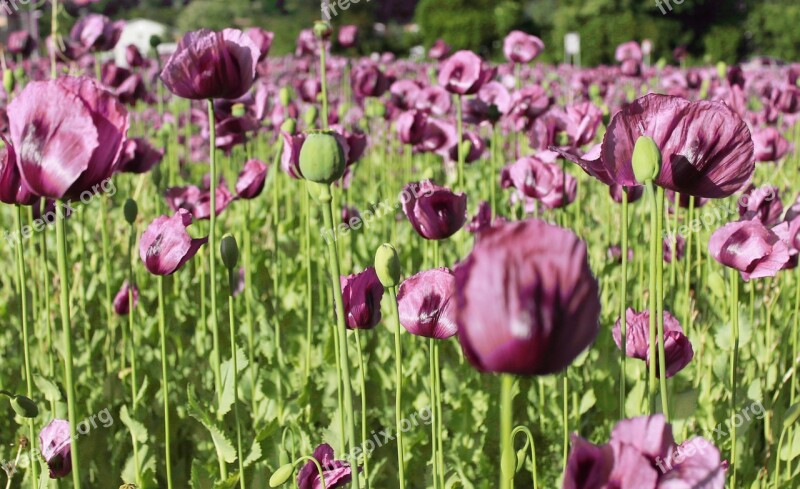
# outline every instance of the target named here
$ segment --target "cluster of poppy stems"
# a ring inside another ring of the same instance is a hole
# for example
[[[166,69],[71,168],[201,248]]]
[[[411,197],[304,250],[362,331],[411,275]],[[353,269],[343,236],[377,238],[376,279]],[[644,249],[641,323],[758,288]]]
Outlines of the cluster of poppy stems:
[[[238,241],[218,227],[216,218],[235,202],[260,198],[271,167],[301,181],[323,217],[326,230],[361,216],[356,208],[338,205],[331,193],[347,187],[368,146],[368,134],[344,129],[366,113],[391,121],[404,151],[440,155],[455,181],[454,190],[408,173],[402,209],[409,224],[433,249],[429,268],[402,279],[403,256],[388,244],[377,250],[375,265],[355,274],[341,274],[337,241],[328,242],[326,252],[334,304],[342,447],[350,454],[358,443],[348,351],[352,336],[381,323],[381,305],[388,293],[391,327],[395,332],[397,383],[404,377],[399,328],[430,341],[433,424],[431,448],[434,488],[444,487],[439,342],[456,336],[465,357],[478,371],[502,376],[501,473],[499,488],[511,489],[519,457],[513,450],[512,388],[516,377],[560,374],[593,345],[601,331],[600,286],[592,270],[586,244],[574,231],[536,217],[500,216],[494,185],[470,221],[464,167],[501,148],[464,124],[512,133],[515,161],[492,173],[522,216],[566,208],[581,196],[577,178],[563,169],[567,160],[607,187],[612,200],[622,204],[623,244],[609,248],[609,255],[624,266],[633,258],[627,241],[628,205],[646,196],[651,212],[648,308],[640,311],[629,307],[622,286],[618,319],[609,333],[622,354],[621,403],[625,404],[625,356],[645,362],[648,373],[648,415],[618,421],[606,444],[596,445],[574,434],[563,471],[563,489],[624,488],[724,488],[726,477],[736,480],[736,446],[726,462],[715,446],[683,457],[663,473],[656,460],[668,460],[683,447],[672,437],[666,381],[687,366],[696,354],[686,330],[663,303],[663,263],[682,259],[687,249],[685,237],[661,240],[665,200],[691,210],[742,191],[750,198],[739,207],[740,220],[720,226],[708,242],[710,256],[748,281],[771,276],[796,266],[800,241],[800,202],[785,212],[775,189],[750,186],[756,161],[778,161],[791,147],[774,126],[752,130],[800,110],[798,89],[763,88],[767,108],[753,121],[744,105],[742,73],[735,68],[716,79],[716,100],[689,101],[688,94],[709,76],[696,70],[669,73],[670,95],[648,94],[624,104],[613,114],[594,102],[611,89],[612,76],[643,77],[648,70],[639,43],[627,43],[617,48],[614,73],[595,72],[596,80],[574,80],[587,99],[561,108],[541,84],[523,86],[520,72],[545,49],[542,40],[517,30],[508,35],[502,48],[508,63],[497,68],[470,51],[453,52],[441,41],[428,54],[439,63],[435,82],[424,81],[410,64],[390,59],[363,59],[351,68],[352,96],[363,103],[341,117],[330,107],[326,76],[296,81],[296,93],[313,109],[303,115],[309,131],[296,133],[301,106],[280,83],[293,83],[285,73],[269,84],[268,54],[273,36],[259,29],[213,31],[204,29],[186,34],[162,67],[131,46],[127,50],[128,69],[109,62],[95,67],[99,76],[43,76],[43,67],[28,59],[24,65],[29,82],[18,92],[6,76],[8,106],[0,173],[0,201],[38,211],[79,199],[118,173],[161,173],[153,178],[172,181],[161,163],[166,153],[143,138],[129,138],[130,104],[155,101],[146,81],[156,73],[169,92],[182,99],[207,102],[208,115],[195,108],[180,118],[148,109],[137,117],[154,122],[166,141],[174,127],[194,121],[204,129],[182,142],[194,154],[210,153],[210,174],[198,185],[164,187],[161,215],[150,220],[138,240],[139,259],[149,273],[158,278],[164,420],[166,487],[172,488],[168,394],[170,373],[166,361],[163,277],[177,273],[207,245],[212,288],[216,283],[217,251],[228,276],[230,304],[250,284],[248,268],[240,270]],[[74,487],[81,487],[81,459],[76,442],[69,290],[60,286],[68,420],[55,419],[39,433],[39,447],[54,479],[73,475]],[[368,458],[336,459],[332,446],[322,442],[312,455],[277,469],[270,482],[274,487],[287,481],[304,459],[295,482],[300,489],[369,487]],[[120,25],[94,13],[79,20],[67,39],[52,39],[48,46],[53,56],[85,68],[118,42]],[[245,161],[232,193],[217,170],[215,154],[246,143],[266,119],[274,130],[279,147],[273,166],[254,158]],[[299,35],[295,64],[306,64],[319,55],[324,73],[331,26],[321,23]],[[131,275],[111,302],[117,315],[131,315],[140,293]],[[217,392],[222,395],[216,297],[212,291],[210,325],[214,335],[213,365]],[[60,284],[69,284],[64,221],[56,221]],[[10,37],[6,51],[25,60],[36,48],[23,32]],[[246,487],[240,414],[234,401],[239,485]],[[735,410],[738,320],[733,320],[731,408]],[[358,29],[348,25],[339,30],[338,44],[346,49],[357,45]],[[441,265],[440,245],[459,249],[461,259],[451,267]],[[230,316],[234,392],[238,392],[235,318]],[[399,486],[407,487],[401,435],[397,445]],[[209,221],[207,237],[195,238],[189,231],[194,220]],[[133,234],[138,215],[135,202],[129,199],[124,212]],[[400,388],[396,389],[398,426],[404,414]],[[533,154],[526,154],[519,138],[526,134]],[[607,128],[600,144],[594,144],[605,117]],[[738,277],[732,274],[731,291],[738,291]],[[470,249],[462,228],[475,237]],[[388,93],[390,104],[372,103]]]

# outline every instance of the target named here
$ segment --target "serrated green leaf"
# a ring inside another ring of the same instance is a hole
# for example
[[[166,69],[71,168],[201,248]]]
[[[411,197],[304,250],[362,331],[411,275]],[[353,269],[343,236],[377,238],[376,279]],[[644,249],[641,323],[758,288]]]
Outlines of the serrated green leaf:
[[[123,405],[120,410],[120,419],[125,426],[126,426],[134,439],[140,443],[147,443],[148,434],[147,430],[143,424],[131,418],[126,405]]]
[[[262,451],[261,446],[256,440],[254,440],[251,447],[250,452],[243,462],[244,467],[248,467],[254,463],[259,461],[263,455]]]
[[[62,398],[61,392],[57,385],[44,377],[39,375],[34,375],[33,379],[39,391],[41,391],[47,401],[56,402],[61,400]]]
[[[222,363],[221,367],[222,383],[222,394],[218,401],[217,417],[220,419],[230,412],[233,404],[238,396],[234,393],[233,359],[228,359]],[[237,368],[239,373],[243,372],[248,367],[248,360],[246,354],[243,349],[237,348],[236,352],[237,356]]]

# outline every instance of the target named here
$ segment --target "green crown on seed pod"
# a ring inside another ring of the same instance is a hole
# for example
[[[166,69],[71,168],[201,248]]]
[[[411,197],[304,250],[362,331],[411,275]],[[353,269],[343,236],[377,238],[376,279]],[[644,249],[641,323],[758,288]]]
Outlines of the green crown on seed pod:
[[[13,92],[15,85],[15,76],[13,71],[7,68],[3,73],[3,85],[5,90],[7,94],[11,94]]]
[[[341,178],[345,170],[346,162],[343,148],[332,131],[309,132],[299,154],[300,170],[306,179],[312,182],[330,184]]]
[[[31,419],[36,417],[39,413],[38,407],[34,401],[25,396],[18,395],[11,398],[10,401],[11,406],[16,413],[22,418]]]
[[[395,287],[400,283],[401,269],[400,261],[395,248],[391,244],[385,243],[378,248],[375,258],[375,269],[379,279],[383,286],[387,288]]]
[[[281,467],[276,471],[272,475],[269,480],[270,487],[275,488],[287,482],[292,475],[294,467],[293,464],[286,464]]]
[[[637,181],[642,183],[656,178],[660,172],[662,161],[662,155],[657,145],[653,139],[647,136],[640,136],[636,141],[632,157],[632,163],[634,175]]]
[[[137,219],[138,213],[138,206],[135,200],[131,198],[128,198],[125,203],[123,209],[124,216],[126,221],[129,225],[133,225]]]
[[[227,234],[222,237],[220,244],[220,250],[223,263],[228,270],[231,270],[236,267],[239,255],[238,246],[235,238],[231,234]]]

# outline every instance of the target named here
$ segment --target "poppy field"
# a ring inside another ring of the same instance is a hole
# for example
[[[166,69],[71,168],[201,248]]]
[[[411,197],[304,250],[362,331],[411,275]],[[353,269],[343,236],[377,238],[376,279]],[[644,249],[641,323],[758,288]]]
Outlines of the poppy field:
[[[9,488],[89,488],[510,489],[696,489],[800,487],[800,350],[800,172],[800,64],[687,65],[680,49],[671,62],[650,63],[648,40],[611,46],[616,64],[596,67],[544,64],[536,59],[550,47],[532,33],[510,31],[496,60],[437,41],[420,57],[353,54],[362,34],[356,26],[320,21],[300,32],[293,55],[270,54],[274,34],[259,28],[191,31],[170,41],[153,35],[147,49],[125,45],[125,63],[106,55],[119,44],[124,22],[88,12],[67,29],[53,14],[51,36],[40,47],[27,31],[12,32],[2,50],[3,95],[0,107],[0,248],[0,398],[0,483]]]

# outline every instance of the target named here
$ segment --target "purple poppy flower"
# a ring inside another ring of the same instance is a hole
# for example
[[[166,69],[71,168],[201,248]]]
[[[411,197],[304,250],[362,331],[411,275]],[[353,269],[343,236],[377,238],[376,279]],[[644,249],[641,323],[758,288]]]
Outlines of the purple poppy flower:
[[[787,244],[774,232],[766,227],[759,220],[749,220],[730,223],[716,230],[710,238],[708,248],[712,257],[723,265],[738,270],[745,281],[755,278],[773,277],[789,262],[790,256]]]
[[[436,119],[428,119],[423,131],[421,141],[415,146],[415,150],[421,152],[436,153],[445,156],[449,156],[449,150],[457,143],[457,131],[455,126],[448,122]]]
[[[677,97],[649,94],[633,102],[614,116],[603,139],[601,155],[592,160],[558,148],[552,148],[566,158],[578,164],[588,173],[608,185],[615,183],[630,187],[641,185],[634,177],[632,162],[633,147],[641,135],[652,137],[662,152],[663,165],[654,183],[667,189],[697,197],[718,198],[727,197],[742,188],[754,172],[753,145],[747,125],[740,117],[724,104],[706,101],[691,102]]]
[[[253,159],[246,162],[243,169],[240,173],[236,185],[236,193],[239,198],[248,199],[256,198],[263,190],[268,169],[266,164],[258,160]]]
[[[570,144],[574,147],[580,147],[590,143],[594,140],[598,127],[602,120],[603,114],[601,109],[590,102],[584,102],[567,107],[565,111],[565,119],[567,123],[566,130]]]
[[[338,36],[338,42],[341,47],[346,48],[350,48],[355,46],[358,40],[358,27],[355,25],[344,25],[339,29]]]
[[[118,172],[140,174],[148,172],[156,165],[162,161],[164,154],[163,150],[158,150],[153,147],[146,138],[134,138],[126,141],[117,170]]]
[[[483,85],[489,82],[494,75],[494,70],[490,69],[480,57],[471,51],[463,50],[457,52],[442,63],[438,78],[439,84],[449,92],[462,95],[469,95],[477,93]]]
[[[463,193],[455,193],[447,188],[436,185],[429,181],[419,183],[411,183],[405,186],[402,195],[403,210],[412,226],[419,235],[428,240],[440,240],[449,238],[464,226],[466,219],[467,196]]]
[[[380,322],[381,316],[380,304],[385,289],[379,280],[374,267],[370,267],[360,273],[340,277],[342,289],[343,305],[345,311],[347,327],[351,329],[372,329]]]
[[[303,177],[299,164],[299,154],[306,137],[303,133],[292,135],[282,131],[282,136],[284,141],[281,158],[281,169],[291,177],[295,179],[302,179]]]
[[[440,61],[446,58],[450,53],[452,49],[444,40],[438,38],[431,47],[428,52],[428,57],[434,60]]]
[[[169,275],[175,272],[191,259],[208,240],[207,237],[194,239],[187,233],[186,229],[192,222],[192,217],[190,212],[184,209],[180,209],[171,217],[163,215],[156,218],[147,228],[141,238],[139,250],[141,259],[150,273],[157,275]]]
[[[767,127],[753,132],[752,137],[754,144],[754,155],[757,162],[777,162],[787,154],[791,150],[791,145],[787,139],[783,137],[779,131],[772,127]]]
[[[70,39],[80,50],[83,53],[91,51],[96,52],[101,52],[113,50],[120,38],[125,25],[125,21],[111,21],[108,17],[98,14],[88,14],[77,21],[70,32]]]
[[[195,219],[202,220],[206,220],[210,219],[211,207],[211,201],[210,203],[211,193],[209,189],[201,193],[192,210],[192,214]],[[219,216],[235,198],[223,183],[216,188],[215,197],[215,216]]]
[[[577,189],[577,181],[572,175],[565,173],[559,165],[544,162],[535,157],[524,157],[503,169],[501,175],[501,181],[503,188],[515,187],[523,196],[539,200],[549,208],[558,208],[563,207],[575,200]]]
[[[221,32],[216,32],[206,29],[187,33],[179,43],[176,50],[167,62],[161,74],[161,79],[170,91],[180,97],[193,100],[210,99],[237,99],[244,95],[251,87],[255,78],[257,63],[261,53],[259,49],[248,36],[241,31],[233,29],[226,29]]]
[[[86,77],[66,77],[46,82],[32,82],[9,104],[10,133],[17,155],[17,164],[23,181],[34,194],[54,199],[78,198],[83,191],[90,191],[113,174],[123,146],[128,126],[128,113],[113,95],[102,89],[96,81]]]
[[[351,467],[347,462],[339,460],[335,460],[333,448],[327,444],[321,444],[315,450],[313,456],[322,468],[325,484],[328,489],[335,489],[343,487],[350,483],[352,479]],[[297,481],[298,489],[322,489],[322,484],[318,471],[317,466],[314,462],[310,461],[303,466],[298,475]]]
[[[263,61],[268,56],[274,37],[274,33],[266,31],[258,27],[251,27],[245,33],[259,50],[258,62]]]
[[[452,104],[450,94],[444,88],[437,86],[430,86],[422,89],[417,96],[414,108],[436,116],[446,116],[450,110]]]
[[[636,41],[631,41],[618,45],[615,52],[615,57],[616,61],[621,62],[632,60],[637,62],[641,62],[643,58],[641,47]]]
[[[312,29],[303,29],[298,35],[296,42],[296,48],[295,55],[299,57],[306,56],[315,56],[319,54],[319,46],[317,38]]]
[[[667,237],[663,241],[663,260],[667,263],[671,263],[674,256],[679,261],[683,259],[685,255],[686,242],[683,236],[679,234]],[[673,239],[674,241],[677,252],[673,254]]]
[[[565,472],[562,489],[600,489],[605,488],[614,464],[614,455],[613,450],[609,445],[597,446],[572,433],[571,438],[571,449]]]
[[[757,188],[753,185],[750,185],[738,200],[738,206],[739,214],[743,220],[759,219],[765,226],[770,227],[778,223],[783,213],[783,205],[779,196],[779,189],[774,186],[762,186]]]
[[[39,435],[39,441],[43,456],[49,468],[49,475],[51,479],[56,479],[65,477],[70,474],[72,469],[70,424],[65,420],[55,419],[42,429]]]
[[[4,136],[0,135],[0,139],[6,144],[0,151],[0,202],[10,204],[31,205],[39,198],[30,191],[22,179],[17,164],[17,157],[13,146],[6,140]]]
[[[136,45],[130,43],[126,48],[125,52],[127,65],[131,67],[136,68],[144,67],[147,63],[144,57]]]
[[[351,76],[351,81],[354,93],[358,98],[375,97],[381,97],[389,88],[389,81],[376,63],[367,61],[359,64],[353,69]]]
[[[396,80],[389,88],[392,98],[392,102],[401,110],[406,111],[414,108],[418,97],[422,89],[419,83],[413,80]]]
[[[544,49],[544,43],[537,37],[518,30],[509,33],[504,40],[503,49],[505,57],[509,62],[516,63],[528,63],[537,57]]]
[[[486,143],[477,132],[469,131],[464,131],[462,142],[469,142],[469,147],[465,154],[465,163],[472,163],[480,159],[483,155],[487,147]],[[454,161],[458,161],[458,152],[459,148],[457,144],[450,148],[449,155],[450,159]]]
[[[400,285],[397,296],[400,320],[400,324],[410,333],[419,336],[438,339],[448,339],[457,333],[455,302],[455,278],[452,272],[446,268],[438,268],[421,272],[407,279]]]
[[[691,343],[685,335],[678,321],[668,311],[663,312],[665,355],[666,364],[665,369],[666,377],[670,378],[683,369],[692,360],[694,353]],[[626,312],[626,345],[625,352],[628,357],[644,360],[649,367],[650,362],[649,357],[649,325],[650,315],[649,311],[637,313],[629,307]],[[621,350],[621,323],[618,319],[611,333],[617,346]],[[657,365],[656,371],[659,376],[660,372]]]
[[[130,287],[128,281],[126,280],[119,291],[116,295],[113,301],[113,307],[116,314],[123,316],[129,314],[130,310],[138,305],[139,293],[137,286]],[[132,308],[129,300],[129,291],[132,291],[133,306]]]
[[[26,58],[36,49],[37,45],[36,41],[30,33],[26,30],[18,30],[20,31],[15,31],[9,34],[7,41],[7,49],[9,53]]]
[[[640,186],[635,187],[627,187],[626,190],[629,204],[640,200],[644,193],[644,187]],[[610,195],[614,201],[618,203],[622,203],[622,197],[623,187],[617,184],[613,184],[609,186],[609,191]]]
[[[530,128],[536,119],[541,115],[547,111],[550,106],[551,102],[545,90],[541,87],[537,85],[533,85],[521,89],[512,95],[511,107],[509,115],[513,122],[516,129],[521,130],[525,128]]]
[[[426,113],[416,110],[412,110],[401,113],[398,117],[396,123],[397,132],[401,142],[407,145],[416,145],[421,143],[423,139],[428,118]]]
[[[618,264],[622,264],[622,249],[620,245],[610,245],[607,251],[607,255],[610,261]],[[634,257],[634,253],[633,248],[628,247],[628,262],[633,261]]]
[[[595,340],[599,330],[600,301],[598,294],[599,286],[589,267],[586,245],[571,231],[534,219],[501,224],[483,232],[469,255],[455,269],[457,305],[458,338],[466,357],[480,371],[526,375],[543,375],[558,372],[567,366]]]
[[[342,223],[351,228],[352,224],[357,224],[361,219],[361,214],[355,206],[343,206],[342,208],[341,215],[342,219],[341,220]]]

